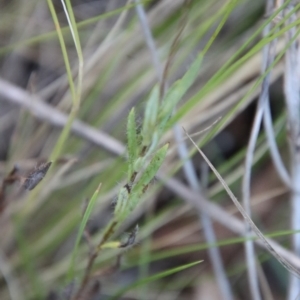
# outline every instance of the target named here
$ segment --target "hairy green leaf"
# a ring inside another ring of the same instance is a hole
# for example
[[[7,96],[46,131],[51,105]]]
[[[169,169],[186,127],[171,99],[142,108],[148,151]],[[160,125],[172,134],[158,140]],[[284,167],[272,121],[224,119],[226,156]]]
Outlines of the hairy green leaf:
[[[133,187],[131,192],[132,196],[130,202],[131,208],[133,209],[136,205],[140,198],[144,192],[144,190],[156,174],[158,170],[162,164],[166,156],[168,148],[168,144],[166,144],[156,152],[145,170],[141,176],[138,181]]]

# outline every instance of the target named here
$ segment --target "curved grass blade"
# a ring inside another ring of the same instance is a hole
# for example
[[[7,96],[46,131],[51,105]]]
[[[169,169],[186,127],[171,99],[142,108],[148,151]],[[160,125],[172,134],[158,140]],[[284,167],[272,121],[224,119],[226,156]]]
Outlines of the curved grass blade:
[[[74,273],[74,267],[76,256],[78,252],[79,244],[86,226],[94,207],[98,196],[98,194],[101,188],[102,183],[100,183],[98,187],[94,193],[86,209],[81,222],[73,251],[72,253],[71,260],[69,268],[67,278],[69,282],[73,277]]]

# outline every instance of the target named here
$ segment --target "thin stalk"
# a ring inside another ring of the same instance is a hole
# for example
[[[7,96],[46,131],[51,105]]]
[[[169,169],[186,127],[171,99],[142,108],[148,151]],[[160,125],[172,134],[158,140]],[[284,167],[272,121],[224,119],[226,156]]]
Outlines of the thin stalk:
[[[275,134],[273,129],[273,125],[270,107],[269,99],[268,98],[265,102],[263,121],[264,126],[271,156],[273,162],[277,172],[280,178],[285,185],[290,188],[293,189],[289,172],[287,170],[283,162],[277,145],[276,140]]]
[[[78,72],[77,89],[75,86],[69,59],[66,48],[62,32],[54,6],[51,0],[47,0],[48,4],[57,32],[66,68],[70,89],[72,100],[72,106],[71,111],[69,115],[68,120],[50,156],[51,160],[55,162],[57,158],[60,154],[69,135],[71,128],[72,124],[76,117],[79,109],[81,96],[82,92],[83,70],[83,57],[77,28],[72,9],[72,7],[69,0],[67,0],[67,8],[63,0],[61,0],[68,22],[71,31],[75,46],[78,58],[78,63],[79,65]]]
[[[50,155],[50,161],[53,162],[48,172],[48,174],[52,171],[57,159],[61,153],[69,135],[72,128],[73,122],[76,118],[78,111],[80,103],[80,99],[81,83],[78,83],[77,91],[74,83],[66,46],[56,12],[53,4],[51,0],[47,0],[48,6],[54,23],[59,41],[61,48],[64,61],[68,78],[72,101],[72,107],[70,112],[65,123],[62,131],[60,134]],[[46,183],[47,185],[47,180],[43,180],[39,186],[30,193],[25,206],[21,213],[23,217],[32,213],[39,203],[36,199],[43,188]],[[52,109],[53,112],[53,108],[51,107],[48,115]],[[77,31],[76,27],[72,30]],[[81,59],[79,57],[79,62]],[[48,179],[50,176],[48,175]]]
[[[74,100],[74,105],[78,107],[79,109],[82,94],[83,74],[83,64],[84,66],[83,55],[80,40],[78,30],[70,0],[66,0],[67,7],[67,11],[64,4],[64,0],[61,0],[64,8],[65,13],[67,17],[69,25],[71,31],[75,46],[78,58],[78,62],[79,66],[78,69],[77,90],[76,97]]]
[[[65,43],[61,27],[59,23],[57,15],[53,4],[51,0],[47,0],[50,12],[54,23],[61,48],[62,53],[67,73],[68,79],[73,102],[76,98],[76,92],[75,85],[73,80],[71,68]]]
[[[76,87],[73,79],[72,72],[66,46],[62,32],[55,9],[53,4],[51,0],[47,0],[48,6],[54,23],[61,48],[66,70],[69,83],[70,90],[72,101],[72,107],[62,131],[60,134],[50,155],[50,161],[53,162],[48,173],[50,173],[62,151],[70,133],[72,126],[76,126],[75,121],[79,109],[81,96],[83,75],[82,77],[83,65],[83,58],[79,39],[76,24],[73,17],[71,6],[68,11],[65,6],[63,2],[63,7],[66,14],[69,25],[73,32],[74,42],[78,57],[78,62],[79,66],[78,71],[78,81]],[[36,199],[43,187],[47,182],[45,179],[30,195],[26,202],[26,206],[25,206],[23,211],[21,212],[23,216],[30,214],[34,209],[38,203]],[[49,110],[53,110],[52,106]],[[51,177],[48,175],[49,179]]]
[[[291,198],[291,229],[300,228],[300,195],[297,191],[300,180],[300,154],[299,150],[300,122],[300,85],[298,80],[300,72],[300,56],[299,38],[298,41],[293,42],[286,52],[285,67],[284,88],[287,111],[290,150],[291,156],[291,183],[293,187]],[[300,280],[291,274],[290,279],[289,292],[288,299],[295,299],[300,294]],[[296,255],[300,254],[300,234],[295,234],[292,238],[294,251]],[[298,32],[294,26],[286,33],[286,40],[288,44],[293,38],[297,36]],[[294,13],[287,22],[289,24],[295,21],[298,17]],[[285,13],[288,13],[292,9],[292,5],[286,9]]]
[[[247,214],[251,217],[250,193],[251,187],[251,172],[255,147],[264,113],[265,103],[268,99],[270,79],[270,71],[263,80],[262,84],[262,88],[258,102],[255,116],[247,149],[245,161],[245,171],[242,183],[242,199],[244,208]],[[248,280],[251,294],[253,299],[257,300],[261,299],[256,267],[256,256],[253,241],[247,240],[245,243],[245,251],[247,266]],[[265,73],[273,61],[275,56],[269,59],[271,46],[268,43],[263,50],[263,61],[262,74]],[[264,38],[269,34],[271,25],[269,23],[264,30]],[[245,224],[247,233],[246,236],[251,236],[251,228],[247,222]],[[271,9],[273,5],[266,4],[269,8],[267,8],[267,15]]]
[[[245,170],[243,178],[242,189],[242,195],[243,205],[246,212],[251,218],[250,192],[251,170],[256,141],[258,137],[260,127],[263,115],[263,108],[262,97],[260,97],[252,129],[249,143],[247,148],[247,152],[245,162]],[[245,243],[245,252],[246,256],[248,277],[249,285],[251,293],[253,299],[257,300],[261,299],[259,289],[256,267],[256,262],[254,246],[253,241],[247,240]],[[245,222],[247,232],[246,236],[251,236],[251,229],[247,222]]]
[[[277,146],[276,140],[273,128],[270,104],[269,94],[267,92],[265,95],[266,98],[264,102],[265,105],[264,110],[263,121],[267,139],[269,146],[271,156],[275,167],[279,176],[284,184],[289,188],[293,189],[291,182],[291,177],[285,166],[283,162]],[[270,44],[270,49],[269,51],[266,45],[263,55],[263,61],[268,63],[268,65],[272,64],[275,58],[277,39],[274,39]],[[269,0],[268,4],[271,8],[266,11],[271,11],[274,6],[273,1]],[[282,12],[280,12],[280,17],[282,16]],[[283,5],[283,3],[280,4]]]

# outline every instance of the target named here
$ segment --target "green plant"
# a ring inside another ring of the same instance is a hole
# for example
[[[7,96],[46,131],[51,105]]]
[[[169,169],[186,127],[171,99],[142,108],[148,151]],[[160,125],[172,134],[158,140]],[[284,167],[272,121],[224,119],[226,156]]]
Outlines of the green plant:
[[[284,58],[298,38],[299,21],[295,16],[300,6],[287,1],[280,7],[275,6],[264,16],[263,1],[185,1],[183,6],[179,2],[151,1],[123,2],[112,0],[100,6],[100,1],[68,1],[56,2],[48,0],[48,6],[38,1],[28,1],[26,5],[16,1],[3,5],[0,15],[1,38],[0,55],[2,70],[0,81],[1,106],[0,117],[0,223],[0,265],[1,299],[44,299],[51,288],[55,294],[91,298],[93,292],[119,298],[124,292],[136,299],[156,299],[163,295],[172,299],[191,298],[198,292],[196,288],[205,278],[214,283],[215,273],[207,269],[212,263],[201,249],[217,249],[223,254],[224,277],[235,282],[231,287],[233,296],[242,284],[240,279],[249,268],[239,254],[241,244],[250,240],[264,247],[257,239],[244,235],[245,224],[234,216],[222,184],[206,171],[198,157],[190,159],[196,151],[194,147],[186,146],[186,154],[177,154],[177,150],[186,142],[186,138],[173,139],[173,126],[184,127],[195,139],[195,143],[205,152],[234,194],[238,195],[245,170],[243,161],[249,150],[247,143],[253,113],[252,104],[259,95],[261,86],[272,90],[273,141],[280,151],[279,156],[287,156],[285,123],[287,118],[280,90],[282,76],[289,74],[282,66]],[[251,193],[253,221],[262,232],[273,232],[272,240],[287,227],[290,214],[286,202],[288,188],[292,190],[289,169],[285,187],[275,181],[269,151],[270,130],[261,129],[257,144],[251,151],[253,160],[246,172],[253,170],[252,182],[255,193]],[[284,247],[275,242],[275,250],[294,267],[299,267],[299,260],[289,248],[288,236],[296,236],[297,227],[292,227],[280,241]],[[237,239],[216,230],[216,241],[211,243],[204,233],[203,214],[241,237]],[[287,275],[268,254],[257,248],[256,264],[270,267],[283,285],[287,286]],[[147,44],[149,39],[140,28],[142,24],[135,9],[138,2],[143,7],[154,44],[154,53]],[[279,45],[273,49],[274,58],[261,73],[261,51],[276,40]],[[186,170],[187,162],[192,162],[196,182],[202,181],[198,191],[190,187],[189,174]],[[225,259],[229,247],[238,253],[231,261]],[[192,262],[205,260],[200,266],[182,270]],[[111,273],[120,280],[128,279],[125,286],[111,279]],[[154,55],[158,56],[158,72],[151,63]],[[272,292],[278,294],[277,285],[269,284]],[[270,297],[264,284],[263,299]],[[6,105],[11,108],[17,105],[21,110],[6,110]],[[82,201],[91,198],[81,212]],[[270,26],[270,31],[262,36],[265,27]]]

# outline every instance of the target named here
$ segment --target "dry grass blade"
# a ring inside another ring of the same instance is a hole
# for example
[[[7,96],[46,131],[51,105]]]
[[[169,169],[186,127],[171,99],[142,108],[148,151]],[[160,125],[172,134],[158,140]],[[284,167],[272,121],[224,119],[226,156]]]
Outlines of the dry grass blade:
[[[221,182],[229,196],[247,222],[251,227],[254,233],[262,240],[266,247],[266,248],[282,265],[284,267],[290,272],[292,273],[299,278],[300,278],[300,271],[292,265],[276,252],[272,246],[269,243],[263,234],[248,215],[242,206],[232,192],[228,186],[219,173],[212,164],[206,156],[200,149],[197,145],[185,130],[184,130],[186,135],[187,135],[196,148],[203,158],[207,163],[218,179]]]

